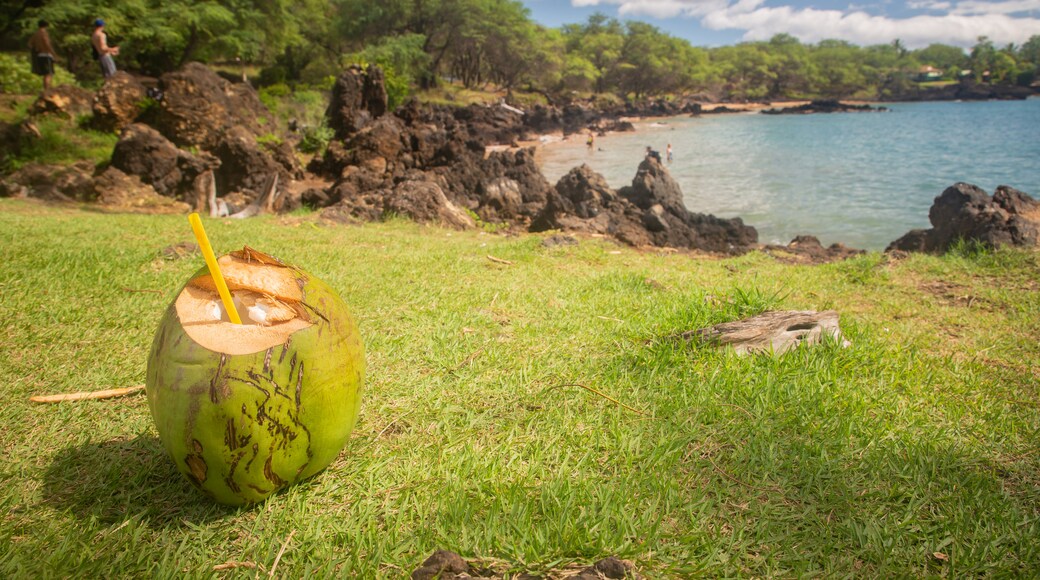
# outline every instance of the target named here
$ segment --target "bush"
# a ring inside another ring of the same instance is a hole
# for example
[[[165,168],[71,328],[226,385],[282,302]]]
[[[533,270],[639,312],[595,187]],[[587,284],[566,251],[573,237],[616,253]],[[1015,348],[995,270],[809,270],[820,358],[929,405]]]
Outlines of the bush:
[[[29,56],[25,54],[16,55],[0,53],[0,92],[11,94],[33,94],[42,90],[42,80],[39,76],[32,74]],[[61,84],[67,84],[76,85],[76,79],[64,68],[56,64],[55,73],[52,79],[52,87]]]
[[[19,142],[7,158],[2,171],[13,171],[30,162],[61,165],[69,165],[82,160],[88,160],[98,165],[108,162],[119,136],[112,133],[95,131],[78,127],[82,122],[53,118],[42,118],[34,121],[41,134],[38,139],[30,139]]]
[[[267,108],[273,112],[277,111],[281,100],[292,92],[289,86],[284,83],[277,83],[261,88],[258,92],[259,99]]]
[[[323,154],[334,135],[334,131],[323,122],[320,125],[312,127],[306,127],[301,130],[302,137],[297,147],[300,152],[306,153]]]

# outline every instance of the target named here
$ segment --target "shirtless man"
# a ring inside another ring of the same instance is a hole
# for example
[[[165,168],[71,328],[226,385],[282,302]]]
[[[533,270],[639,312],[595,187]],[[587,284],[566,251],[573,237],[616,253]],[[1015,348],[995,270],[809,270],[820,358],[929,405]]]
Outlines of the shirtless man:
[[[119,47],[110,47],[107,43],[107,36],[104,30],[105,22],[101,19],[95,20],[95,29],[92,35],[91,41],[94,49],[97,53],[103,76],[107,79],[116,73],[116,66],[112,57],[119,54]]]
[[[55,51],[51,43],[47,30],[48,26],[48,22],[41,19],[38,23],[38,29],[30,39],[29,44],[32,54],[32,72],[42,78],[44,92],[49,88],[51,79],[54,73],[54,61]]]

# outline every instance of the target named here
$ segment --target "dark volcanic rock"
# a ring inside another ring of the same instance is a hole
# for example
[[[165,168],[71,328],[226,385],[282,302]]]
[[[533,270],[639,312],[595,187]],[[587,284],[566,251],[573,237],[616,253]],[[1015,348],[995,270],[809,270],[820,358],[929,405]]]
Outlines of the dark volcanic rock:
[[[469,565],[459,554],[445,550],[438,550],[423,562],[421,566],[411,573],[411,580],[433,580],[440,579],[445,580],[454,578],[458,575],[467,574],[469,570]]]
[[[158,194],[153,187],[144,183],[136,176],[130,176],[113,167],[109,167],[94,179],[94,196],[98,204],[112,210],[134,213],[187,213],[191,209],[189,205]]]
[[[195,179],[202,173],[219,165],[219,161],[209,155],[197,157],[177,147],[157,131],[143,124],[132,124],[123,131],[112,155],[111,165],[129,175],[136,175],[145,183],[151,185],[159,194],[184,200],[187,193],[192,190]]]
[[[30,163],[4,178],[0,185],[0,195],[7,197],[26,197],[55,202],[82,201],[86,202],[95,200],[92,172],[94,166],[88,162],[80,162],[70,166],[58,166]]]
[[[638,207],[645,210],[655,205],[661,205],[670,212],[676,215],[681,215],[687,211],[682,196],[681,188],[664,166],[660,162],[647,158],[640,164],[631,186],[623,188],[618,193],[631,201]]]
[[[615,203],[618,198],[617,194],[600,174],[596,173],[588,166],[584,164],[560,178],[556,185],[556,191],[566,203],[562,209],[582,219],[589,219],[594,218],[602,212],[607,205]]]
[[[933,228],[926,230],[913,230],[889,245],[886,251],[898,250],[934,253],[944,253],[956,240],[976,241],[992,247],[1005,245],[1018,246],[1036,246],[1040,235],[1040,204],[1024,193],[1006,186],[1000,186],[992,198],[977,186],[965,183],[957,183],[947,189],[935,199],[929,213],[929,219]]]
[[[574,580],[601,580],[605,578],[613,580],[622,580],[627,578],[636,579],[640,578],[634,566],[631,562],[627,561],[611,556],[598,561],[594,565],[581,570],[578,574],[571,577]]]
[[[159,82],[163,95],[154,125],[162,134],[179,146],[197,146],[209,150],[217,147],[227,131],[233,127],[244,128],[254,135],[259,134],[260,128],[257,119],[268,114],[254,90],[246,84],[231,84],[200,63],[189,63],[177,71],[163,75]]]
[[[355,169],[325,192],[325,203],[332,203],[320,213],[324,218],[339,222],[376,221],[391,215],[399,215],[408,217],[419,223],[431,223],[461,229],[474,227],[476,223],[462,208],[450,200],[438,180],[420,172],[413,172],[394,185],[373,172],[362,169]],[[309,197],[304,199],[304,203],[314,204],[316,195],[313,191]]]
[[[256,139],[253,134],[243,127],[231,127],[212,152],[221,161],[216,173],[218,188],[221,192],[249,190],[255,194],[260,194],[263,187],[272,174],[279,175],[279,188],[283,192],[289,179],[295,177],[297,168],[287,168],[277,162],[274,158]]]
[[[90,91],[71,85],[60,85],[48,89],[35,100],[29,110],[30,116],[55,115],[71,119],[78,115],[90,113],[93,96]]]
[[[142,104],[145,100],[147,89],[138,79],[124,71],[120,71],[106,80],[103,86],[95,93],[92,104],[93,114],[93,123],[97,128],[107,131],[114,131],[119,130],[131,124],[142,113]]]
[[[608,235],[633,246],[650,246],[698,249],[712,252],[737,253],[749,250],[757,241],[757,233],[754,228],[744,225],[739,218],[730,220],[689,212],[685,207],[677,184],[657,161],[648,159],[642,162],[632,185],[614,193],[603,179],[586,166],[573,169],[559,181],[555,190],[551,191],[545,208],[531,224],[531,232],[555,229]]]
[[[335,131],[336,138],[343,139],[367,126],[371,121],[384,115],[387,110],[387,97],[383,72],[379,67],[370,65],[366,71],[357,66],[350,67],[337,78],[333,86],[330,102],[326,112],[329,127]]]
[[[524,115],[499,105],[485,105],[473,104],[464,108],[458,109],[454,112],[454,117],[461,125],[465,126],[471,138],[479,142],[483,145],[500,144],[510,144],[524,137],[527,130],[524,125]]]
[[[482,149],[478,152],[464,146],[453,152],[455,162],[447,167],[434,169],[436,174],[442,176],[446,183],[448,193],[463,206],[474,211],[484,220],[490,222],[506,221],[528,223],[544,206],[552,187],[544,177],[535,161],[533,149],[491,152],[485,159]]]
[[[850,248],[840,243],[835,243],[825,248],[815,236],[807,235],[799,235],[786,246],[776,245],[766,245],[763,250],[780,260],[789,262],[817,264],[845,260],[851,257],[864,254],[864,250]]]
[[[679,186],[659,162],[648,158],[641,163],[631,186],[619,190],[619,194],[642,210],[641,222],[651,235],[653,245],[665,247],[682,247],[722,253],[738,253],[746,251],[758,241],[757,231],[752,227],[744,225],[740,218],[724,219],[709,215],[690,212],[686,209]]]
[[[835,99],[826,99],[822,100],[814,100],[809,103],[792,107],[788,107],[777,109],[766,109],[761,111],[762,114],[776,115],[785,114],[801,114],[824,113],[853,112],[884,112],[889,110],[885,107],[876,107],[864,104],[860,105],[845,103]]]
[[[449,200],[440,186],[436,182],[421,180],[406,180],[396,185],[384,199],[384,214],[390,213],[408,216],[420,223],[433,223],[461,229],[470,228],[476,225],[474,221],[465,211]]]

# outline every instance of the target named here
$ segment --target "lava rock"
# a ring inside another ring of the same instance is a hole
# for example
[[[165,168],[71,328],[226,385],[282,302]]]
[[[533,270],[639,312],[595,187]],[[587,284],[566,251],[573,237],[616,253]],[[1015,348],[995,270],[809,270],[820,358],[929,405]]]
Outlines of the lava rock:
[[[926,230],[913,230],[890,244],[886,251],[898,250],[931,253],[944,253],[958,240],[975,241],[991,247],[1009,246],[1034,247],[1040,238],[1040,204],[1026,194],[1008,186],[999,186],[993,198],[975,185],[960,182],[946,189],[940,196],[936,197],[929,211],[929,219],[933,227]]]

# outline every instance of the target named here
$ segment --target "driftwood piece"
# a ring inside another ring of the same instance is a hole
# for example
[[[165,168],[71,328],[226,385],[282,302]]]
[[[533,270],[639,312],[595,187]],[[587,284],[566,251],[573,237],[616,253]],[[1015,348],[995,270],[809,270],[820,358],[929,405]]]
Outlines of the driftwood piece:
[[[269,212],[273,211],[273,206],[279,195],[277,187],[278,183],[278,174],[274,173],[266,181],[263,193],[245,208],[238,212],[227,216],[230,218],[242,219],[255,216],[265,212]]]
[[[781,354],[802,344],[811,345],[820,343],[826,335],[840,342],[843,347],[851,345],[841,334],[839,326],[839,315],[836,311],[830,310],[825,312],[807,311],[770,311],[754,317],[738,321],[719,324],[711,327],[686,332],[681,335],[685,340],[695,340],[720,346],[732,346],[737,353],[742,355],[751,352],[771,352],[775,354]]]
[[[228,215],[227,203],[216,198],[216,180],[213,170],[207,170],[196,178],[194,184],[197,200],[196,208],[199,210],[203,209],[203,199],[208,207],[210,217],[224,217]]]
[[[217,199],[216,182],[212,169],[202,174],[196,181],[195,186],[198,197],[204,196],[208,199],[209,216],[216,218],[225,217],[237,219],[242,219],[256,216],[262,213],[270,213],[274,211],[274,206],[280,195],[278,188],[278,174],[274,173],[266,180],[263,193],[245,208],[235,213],[231,214],[226,202],[222,199]]]
[[[128,395],[140,392],[146,389],[144,385],[130,387],[97,391],[70,393],[53,395],[34,396],[30,397],[31,402],[44,403],[56,403],[68,401],[93,400],[114,398]]]

